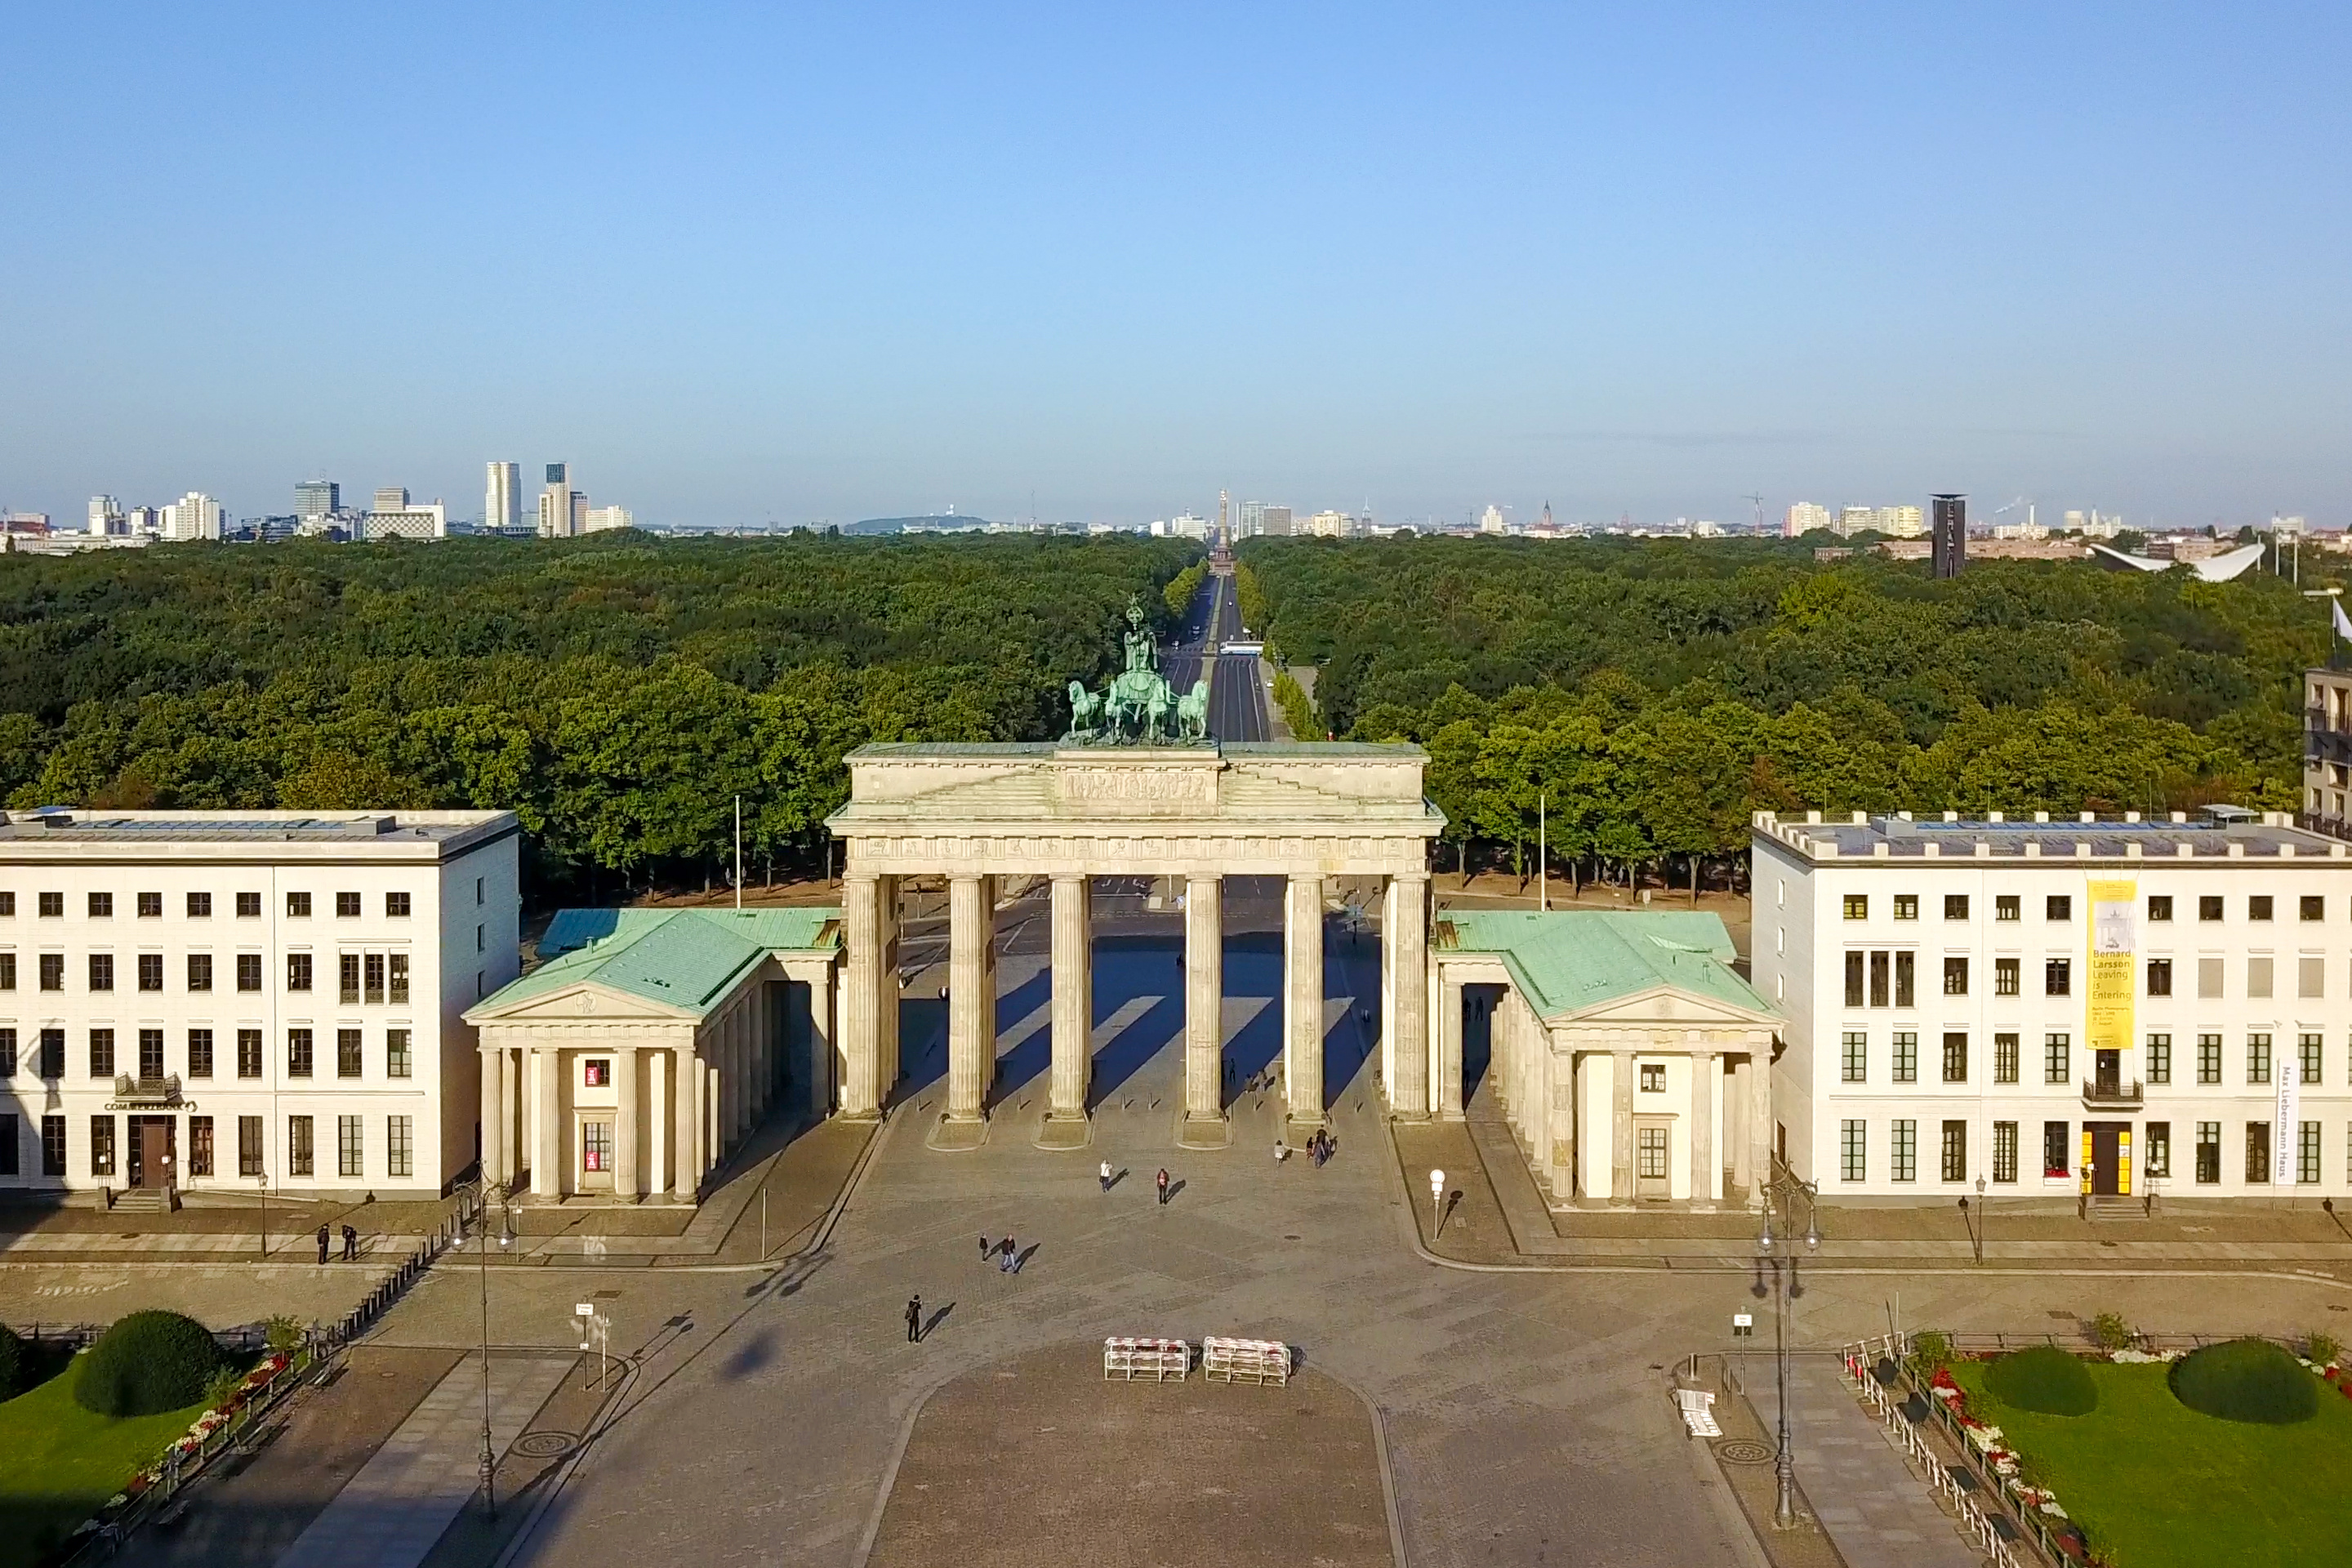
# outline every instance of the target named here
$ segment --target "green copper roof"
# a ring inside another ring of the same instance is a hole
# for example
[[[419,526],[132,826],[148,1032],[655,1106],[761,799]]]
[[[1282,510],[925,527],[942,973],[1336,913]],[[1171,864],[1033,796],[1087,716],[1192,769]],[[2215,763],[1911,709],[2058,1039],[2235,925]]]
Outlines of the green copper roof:
[[[1670,986],[1738,1008],[1769,1013],[1771,1007],[1728,966],[1737,952],[1719,917],[1706,911],[1545,911],[1453,910],[1439,915],[1439,950],[1491,952],[1502,957],[1514,984],[1544,1017],[1580,1012],[1617,998]]]
[[[542,963],[471,1009],[479,1013],[585,981],[699,1014],[708,1011],[731,991],[744,971],[773,952],[830,951],[839,948],[838,908],[791,908],[751,910],[572,909],[559,912],[538,946]]]

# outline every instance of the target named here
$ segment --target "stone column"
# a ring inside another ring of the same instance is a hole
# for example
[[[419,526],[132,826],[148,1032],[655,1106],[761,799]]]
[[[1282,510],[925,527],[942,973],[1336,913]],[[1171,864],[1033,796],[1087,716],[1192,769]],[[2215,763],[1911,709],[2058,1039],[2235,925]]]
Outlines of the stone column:
[[[1586,1135],[1585,1122],[1592,1102],[1592,1077],[1599,1053],[1584,1052],[1572,1056],[1577,1143],[1575,1168],[1570,1185],[1570,1196],[1591,1199],[1599,1173],[1594,1167],[1594,1147]]]
[[[1049,1121],[1083,1123],[1087,1117],[1091,1063],[1092,994],[1090,933],[1091,893],[1087,877],[1056,875],[1051,881],[1051,975]]]
[[[668,1112],[667,1083],[669,1076],[670,1052],[656,1047],[646,1053],[646,1079],[644,1115],[646,1131],[647,1195],[656,1197],[673,1189],[676,1163],[669,1152],[676,1117]]]
[[[638,1054],[635,1045],[615,1046],[614,1071],[616,1087],[614,1195],[618,1200],[634,1202],[639,1196],[639,1111]]]
[[[959,875],[950,879],[950,989],[947,1117],[950,1121],[971,1122],[984,1120],[995,1067],[995,998],[987,958],[992,942],[992,912],[987,878]]]
[[[1437,1047],[1436,1114],[1441,1120],[1460,1121],[1465,1117],[1463,1058],[1465,1024],[1464,992],[1461,984],[1451,978],[1442,965],[1437,967],[1437,1014],[1434,1021]]]
[[[1752,1056],[1742,1056],[1733,1058],[1726,1091],[1727,1124],[1725,1131],[1733,1163],[1732,1182],[1745,1194],[1755,1187],[1754,1135],[1751,1075],[1753,1071]]]
[[[1302,1129],[1318,1128],[1325,1121],[1323,1085],[1324,988],[1323,962],[1323,879],[1318,874],[1292,874],[1288,879],[1286,915],[1286,1087],[1290,1123]]]
[[[565,1156],[569,1141],[562,1109],[561,1081],[562,1052],[551,1047],[534,1047],[531,1052],[537,1145],[533,1152],[531,1192],[534,1196],[555,1197],[562,1194],[570,1170]]]
[[[757,996],[751,994],[740,1003],[735,1010],[733,1065],[734,1079],[730,1122],[727,1125],[725,1145],[730,1152],[740,1145],[756,1124],[759,1097],[755,1030],[758,1017]]]
[[[803,1110],[813,1117],[824,1117],[836,1105],[835,1042],[835,970],[829,963],[810,983],[808,1068],[809,1073],[807,1099]]]
[[[1222,879],[1216,875],[1193,876],[1187,879],[1184,931],[1185,1002],[1184,1110],[1187,1122],[1215,1123],[1223,1121],[1222,1066],[1223,947]]]
[[[1764,1190],[1774,1175],[1773,1158],[1774,1122],[1772,1114],[1770,1043],[1768,1039],[1754,1044],[1750,1053],[1751,1067],[1748,1100],[1750,1124],[1749,1156],[1755,1178],[1748,1197],[1751,1210],[1762,1210]]]
[[[502,1158],[500,1180],[511,1187],[520,1173],[524,1152],[522,1109],[524,1095],[522,1062],[512,1049],[499,1048],[496,1061],[501,1106],[500,1121]]]
[[[484,1047],[479,1050],[480,1147],[479,1163],[484,1184],[494,1185],[507,1180],[504,1171],[506,1136],[503,1131],[504,1099],[502,1075],[499,1061],[504,1053],[503,1047]]]
[[[880,879],[870,876],[849,876],[843,882],[845,957],[845,1074],[841,1109],[846,1117],[877,1118],[891,1084],[884,1078],[885,1011],[896,1012],[897,989],[888,957]],[[690,1081],[682,1076],[678,1080],[683,1090]]]
[[[1697,1048],[1691,1052],[1691,1202],[1697,1207],[1713,1208],[1716,1199],[1716,1187],[1719,1175],[1715,1132],[1714,1098],[1717,1070],[1717,1056],[1712,1049]]]
[[[1612,1198],[1618,1203],[1632,1203],[1635,1194],[1633,1097],[1635,1076],[1634,1054],[1630,1049],[1612,1050]]]
[[[674,1163],[674,1194],[678,1201],[690,1204],[698,1201],[700,1172],[698,1163],[697,1084],[700,1071],[690,1033],[683,1043],[674,1047],[671,1054],[672,1129],[672,1156]]]
[[[1551,1058],[1550,1169],[1553,1176],[1552,1196],[1560,1201],[1574,1201],[1577,1190],[1578,1143],[1580,1140],[1577,1058],[1573,1049],[1558,1050],[1547,1028],[1545,1048]]]
[[[1418,1122],[1430,1117],[1427,986],[1428,879],[1421,874],[1393,879],[1391,927],[1384,933],[1391,986],[1392,1015],[1385,1021],[1386,1031],[1395,1039],[1390,1084],[1391,1108],[1397,1116]]]

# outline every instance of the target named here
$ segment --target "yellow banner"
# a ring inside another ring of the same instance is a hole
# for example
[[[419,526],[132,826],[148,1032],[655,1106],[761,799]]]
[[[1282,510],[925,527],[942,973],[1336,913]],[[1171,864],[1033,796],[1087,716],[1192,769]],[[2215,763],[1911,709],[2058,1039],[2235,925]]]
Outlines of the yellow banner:
[[[2137,883],[2133,880],[2091,880],[2087,887],[2089,905],[2085,1036],[2087,1050],[2127,1050],[2132,1044],[2137,982],[2136,955]]]

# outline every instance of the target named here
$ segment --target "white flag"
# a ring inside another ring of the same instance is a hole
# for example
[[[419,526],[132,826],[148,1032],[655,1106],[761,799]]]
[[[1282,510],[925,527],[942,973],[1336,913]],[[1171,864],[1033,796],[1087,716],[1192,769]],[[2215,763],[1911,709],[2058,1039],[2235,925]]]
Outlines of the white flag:
[[[2348,617],[2340,598],[2332,600],[2335,634],[2352,641],[2352,617]]]

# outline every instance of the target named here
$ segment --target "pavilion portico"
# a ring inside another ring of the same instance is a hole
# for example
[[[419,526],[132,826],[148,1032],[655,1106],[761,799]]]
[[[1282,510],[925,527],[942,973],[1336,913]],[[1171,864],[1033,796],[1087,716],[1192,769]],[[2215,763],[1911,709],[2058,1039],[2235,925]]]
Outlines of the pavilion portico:
[[[1327,893],[1339,877],[1384,880],[1382,1068],[1392,1110],[1423,1118],[1435,1108],[1428,1021],[1428,846],[1444,821],[1421,793],[1425,753],[1412,745],[1261,743],[1169,748],[1029,744],[895,744],[862,746],[849,754],[850,801],[827,825],[845,844],[842,1112],[877,1116],[899,1077],[897,888],[906,878],[941,878],[949,889],[950,949],[946,1134],[975,1139],[989,1115],[996,1065],[995,911],[999,879],[1024,876],[1049,881],[1052,920],[1049,1102],[1043,1143],[1074,1146],[1086,1141],[1092,1026],[1090,878],[1150,875],[1184,881],[1184,1142],[1222,1142],[1223,878],[1231,874],[1286,878],[1283,1077],[1292,1124],[1307,1129],[1323,1123],[1323,931]]]

